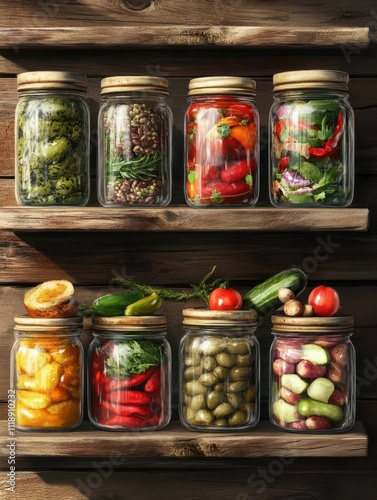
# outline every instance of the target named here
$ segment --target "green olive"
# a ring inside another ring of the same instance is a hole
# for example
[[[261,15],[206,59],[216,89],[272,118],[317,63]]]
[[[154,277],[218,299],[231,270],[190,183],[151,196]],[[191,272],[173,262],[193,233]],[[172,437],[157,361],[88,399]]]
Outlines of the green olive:
[[[248,382],[243,380],[242,381],[238,381],[230,383],[227,388],[229,392],[240,392],[246,389],[248,385]]]
[[[199,348],[201,341],[201,337],[192,337],[194,338],[190,338],[185,342],[184,347],[184,354],[187,356],[191,356],[195,357],[198,353]]]
[[[217,406],[213,411],[213,415],[217,418],[225,418],[229,417],[233,412],[234,414],[235,409],[231,404],[224,402]]]
[[[219,380],[217,376],[213,373],[203,373],[199,378],[199,382],[204,385],[207,386],[211,386],[216,384]]]
[[[184,370],[183,375],[184,379],[187,380],[197,379],[199,376],[201,372],[199,368],[198,367],[190,366]]]
[[[231,339],[233,340],[228,340],[227,347],[226,345],[226,349],[229,353],[236,354],[248,354],[249,352],[249,345],[246,339],[237,339],[239,340]]]
[[[227,370],[225,367],[218,365],[213,371],[214,374],[221,380],[225,379],[225,378],[227,374]]]
[[[222,427],[228,427],[229,425],[227,419],[223,418],[224,419],[216,419],[212,424],[213,426]]]
[[[221,353],[217,354],[216,359],[217,363],[222,366],[228,368],[232,367],[235,363],[235,359],[234,355],[224,352],[219,352]]]
[[[216,368],[217,365],[216,360],[213,356],[207,356],[203,358],[202,365],[203,370],[211,372],[212,371]]]
[[[192,398],[189,396],[185,394],[184,394],[182,398],[183,402],[184,405],[187,406],[191,406],[191,404]]]
[[[245,392],[244,397],[245,401],[248,402],[253,402],[255,398],[255,393],[256,393],[254,385],[250,385]]]
[[[214,390],[217,391],[221,392],[224,391],[224,384],[222,383],[218,383],[214,386]]]
[[[207,395],[206,402],[208,408],[212,410],[217,407],[220,403],[222,403],[224,398],[222,393],[218,391],[214,390]]]
[[[229,425],[233,427],[234,426],[239,426],[243,425],[247,423],[247,413],[243,410],[237,410],[235,413],[228,418]]]
[[[198,424],[209,425],[214,421],[214,417],[212,413],[208,410],[204,409],[200,409],[196,414],[195,419]]]
[[[246,403],[239,409],[241,409],[245,410],[248,414],[249,415],[253,415],[255,412],[255,403]]]
[[[236,356],[236,366],[239,366],[248,367],[252,366],[254,360],[254,356],[251,354],[239,354],[237,355]]]
[[[202,394],[198,394],[191,399],[191,405],[190,403],[191,408],[195,411],[197,411],[205,407],[206,400],[204,395]]]
[[[194,396],[198,394],[204,394],[207,390],[208,389],[197,380],[192,380],[187,382],[186,381],[185,388],[186,394],[190,396]]]
[[[201,362],[202,358],[199,354],[193,354],[190,356],[188,356],[184,358],[184,364],[187,366],[199,366]]]
[[[229,379],[235,381],[241,380],[244,379],[248,379],[252,373],[252,369],[249,367],[233,367],[229,372]]]
[[[73,177],[63,177],[59,179],[58,179],[56,183],[56,190],[59,195],[66,196],[72,194],[78,187],[78,182],[77,178]]]
[[[236,409],[242,407],[244,403],[244,401],[242,397],[239,393],[228,393],[226,397],[227,397],[227,401]]]
[[[226,342],[224,339],[215,337],[206,337],[201,343],[199,349],[202,354],[207,355],[215,355],[222,351],[225,347],[226,346]]]
[[[195,412],[192,408],[188,407],[188,409],[187,407],[183,413],[183,416],[186,418],[187,422],[191,424],[195,424],[196,422],[196,410]]]

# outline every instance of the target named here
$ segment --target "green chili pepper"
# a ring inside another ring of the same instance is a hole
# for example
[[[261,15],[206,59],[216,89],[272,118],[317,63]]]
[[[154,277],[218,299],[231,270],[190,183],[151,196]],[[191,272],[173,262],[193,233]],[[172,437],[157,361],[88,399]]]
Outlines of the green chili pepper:
[[[322,402],[313,400],[309,398],[303,398],[299,401],[297,409],[299,414],[305,417],[309,417],[314,415],[326,417],[335,422],[340,421],[343,417],[343,409],[339,406]]]
[[[138,301],[144,297],[143,292],[137,290],[133,290],[128,292],[116,294],[110,294],[100,297],[94,301],[91,307],[95,315],[102,316],[120,316],[124,315],[124,311],[127,306]]]
[[[160,307],[162,303],[161,297],[154,291],[151,295],[141,299],[127,306],[124,312],[125,316],[135,316],[150,315],[157,311]]]

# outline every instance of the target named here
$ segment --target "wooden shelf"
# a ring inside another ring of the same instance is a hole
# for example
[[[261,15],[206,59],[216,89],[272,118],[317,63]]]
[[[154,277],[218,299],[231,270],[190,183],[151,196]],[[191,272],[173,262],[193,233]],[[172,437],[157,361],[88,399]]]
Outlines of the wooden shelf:
[[[88,422],[84,422],[78,429],[71,432],[16,432],[16,441],[17,457],[64,457],[68,456],[83,457],[107,457],[110,450],[116,449],[119,454],[126,457],[140,457],[201,458],[205,457],[230,458],[295,456],[308,457],[336,457],[367,456],[368,448],[368,437],[361,422],[357,422],[353,430],[343,434],[307,434],[287,433],[276,429],[268,422],[262,421],[253,430],[243,433],[225,433],[193,432],[186,429],[176,420],[160,431],[135,433],[131,432],[112,432],[100,430]],[[0,456],[9,453],[6,444],[14,438],[7,437],[7,422],[3,420],[0,424],[2,442]]]
[[[39,231],[43,230],[58,231],[128,231],[132,232],[151,231],[161,232],[196,231],[212,232],[217,231],[367,231],[369,224],[369,210],[365,208],[300,208],[279,209],[271,207],[217,208],[193,208],[186,206],[169,206],[165,208],[144,208],[66,207],[6,207],[0,208],[0,230],[13,231]]]
[[[288,47],[304,49],[311,48],[326,48],[331,47],[338,48],[343,45],[352,45],[363,48],[369,45],[369,29],[365,27],[337,27],[325,28],[321,27],[305,28],[295,26],[289,27],[241,26],[153,25],[103,26],[99,29],[91,26],[85,27],[27,27],[0,28],[0,49],[27,49],[52,47],[56,49],[75,48],[96,48],[117,47],[121,48],[134,46],[138,48],[183,47],[241,47]]]

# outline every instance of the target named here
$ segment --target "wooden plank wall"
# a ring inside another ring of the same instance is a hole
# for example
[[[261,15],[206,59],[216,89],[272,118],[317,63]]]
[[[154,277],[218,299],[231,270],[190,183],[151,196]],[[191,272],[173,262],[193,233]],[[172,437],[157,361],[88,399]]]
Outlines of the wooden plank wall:
[[[356,117],[356,189],[354,206],[369,207],[371,215],[371,227],[367,233],[223,233],[103,234],[84,231],[77,233],[51,233],[43,229],[35,233],[0,233],[0,306],[2,321],[0,337],[0,399],[4,411],[9,379],[9,353],[12,342],[13,315],[22,312],[21,296],[28,287],[48,279],[67,278],[75,284],[79,301],[86,302],[113,289],[111,282],[114,275],[124,273],[146,283],[183,287],[197,281],[216,264],[218,274],[243,291],[273,273],[294,265],[303,267],[309,276],[309,288],[325,282],[339,289],[344,311],[356,315],[354,342],[357,350],[358,374],[358,419],[362,420],[371,438],[371,451],[368,459],[300,459],[288,464],[277,460],[193,461],[125,461],[110,465],[116,472],[99,474],[99,468],[88,459],[19,461],[18,498],[51,498],[55,493],[65,498],[124,498],[124,487],[129,488],[129,498],[176,498],[176,490],[182,491],[181,498],[215,499],[340,498],[373,498],[375,488],[377,393],[377,285],[376,154],[377,16],[372,0],[326,2],[322,0],[296,2],[281,0],[271,2],[239,0],[228,2],[222,0],[186,2],[170,0],[140,1],[101,0],[61,1],[0,1],[0,26],[100,26],[105,22],[115,30],[119,24],[182,24],[288,26],[365,26],[371,29],[371,47],[362,50],[356,46],[342,46],[329,50],[156,49],[106,50],[15,49],[0,52],[0,206],[14,205],[13,119],[17,99],[15,76],[20,71],[47,69],[81,71],[89,76],[93,128],[92,139],[92,163],[94,176],[96,135],[95,126],[101,77],[118,74],[139,74],[162,75],[169,79],[171,93],[169,101],[174,113],[174,204],[183,204],[183,122],[188,81],[192,77],[222,74],[252,76],[257,80],[257,106],[260,110],[262,130],[262,176],[261,203],[267,204],[267,118],[272,99],[272,74],[284,70],[317,68],[345,70],[351,74],[350,94]],[[181,335],[181,305],[165,303],[163,309],[169,319],[169,336],[175,359]],[[263,358],[262,416],[267,419],[267,360],[270,341],[269,326],[266,321],[259,330]],[[327,248],[326,258],[319,262],[315,257],[318,246]],[[174,407],[177,402],[177,361],[174,365]],[[90,337],[86,331],[83,343],[88,344]],[[242,216],[253,217],[251,208]],[[98,204],[93,194],[91,204]]]

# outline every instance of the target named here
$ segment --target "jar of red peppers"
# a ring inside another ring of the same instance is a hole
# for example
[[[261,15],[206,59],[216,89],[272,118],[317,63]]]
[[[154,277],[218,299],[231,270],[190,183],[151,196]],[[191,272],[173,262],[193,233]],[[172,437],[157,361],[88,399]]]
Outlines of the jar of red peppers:
[[[88,411],[91,422],[98,427],[107,430],[131,431],[154,430],[161,429],[169,423],[171,415],[170,388],[171,382],[171,350],[166,338],[166,317],[155,315],[151,316],[96,317],[93,321],[93,339],[88,351]]]
[[[179,408],[181,422],[191,430],[229,431],[249,430],[259,422],[259,343],[254,335],[256,328],[256,314],[254,310],[242,311],[217,311],[205,309],[187,309],[183,310],[185,336],[181,339],[180,352],[180,403]]]
[[[83,348],[79,338],[82,325],[82,317],[49,319],[41,318],[32,318],[28,316],[15,316],[15,334],[16,340],[12,349],[11,358],[11,381],[12,387],[15,392],[16,404],[15,418],[17,430],[71,430],[80,425],[83,417]]]
[[[192,79],[189,84],[189,105],[185,119],[185,196],[187,204],[193,207],[252,205],[256,203],[259,195],[259,115],[254,103],[256,85],[254,80],[247,78],[225,76],[227,77],[208,77]]]
[[[98,120],[98,178],[97,193],[99,202],[104,206],[130,207],[134,208],[147,206],[162,207],[167,205],[171,198],[172,127],[172,113],[166,101],[168,93],[168,81],[164,78],[148,76],[120,76],[104,78],[101,82],[101,104]]]
[[[280,429],[293,432],[333,433],[348,431],[355,423],[356,389],[355,350],[350,340],[353,330],[353,316],[317,317],[289,317],[275,314],[272,318],[274,340],[271,347],[270,400],[270,421]]]
[[[278,207],[288,206],[329,207],[346,207],[352,203],[354,191],[354,114],[348,100],[348,74],[340,71],[308,70],[310,71],[294,71],[275,74],[273,78],[275,100],[270,113],[270,199],[272,204]]]

